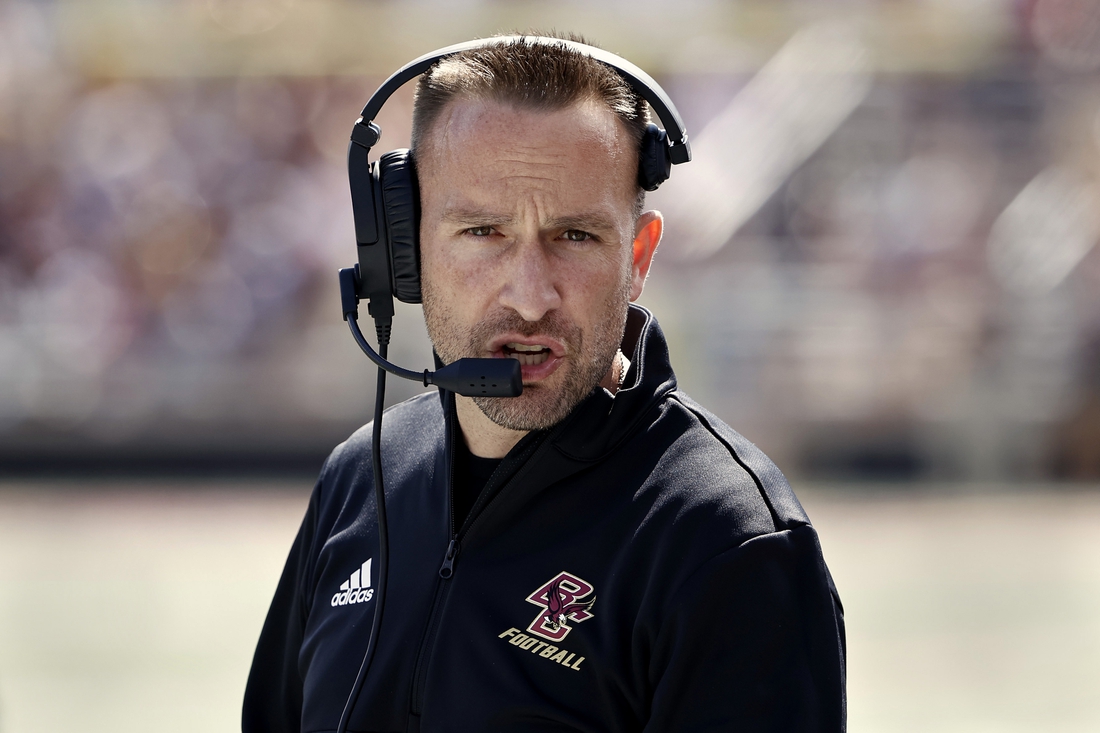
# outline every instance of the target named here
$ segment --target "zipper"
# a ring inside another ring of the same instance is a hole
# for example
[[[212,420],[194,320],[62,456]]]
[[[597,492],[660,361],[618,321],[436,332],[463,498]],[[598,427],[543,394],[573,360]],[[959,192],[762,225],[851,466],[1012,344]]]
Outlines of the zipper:
[[[445,604],[452,584],[444,577],[437,582],[437,586],[430,613],[428,626],[421,647],[414,672],[412,696],[410,711],[413,715],[420,715],[422,707],[427,674],[431,653],[434,649],[436,637],[442,616],[440,610]]]
[[[461,534],[454,525],[453,487],[454,475],[454,446],[456,426],[452,425],[449,438],[450,460],[449,489],[451,538],[441,565],[426,632],[421,644],[414,670],[412,697],[409,713],[418,717],[422,710],[427,674],[442,618],[442,611],[452,586],[450,582],[459,551],[461,538],[468,535],[478,523],[485,509],[502,494],[508,486],[521,480],[535,463],[534,459],[546,449],[561,426],[543,437],[535,446],[516,458],[523,465],[513,476],[490,495],[484,491],[471,508]],[[487,487],[492,485],[492,476]]]
[[[455,525],[454,490],[455,455],[455,427],[452,423],[449,433],[449,451],[450,455],[448,481],[449,526],[451,535],[451,539],[446,551],[443,564],[440,569],[439,574],[442,579],[449,579],[453,574],[453,568],[458,549],[457,542],[458,538],[457,529]],[[449,399],[453,402],[453,394]]]
[[[464,537],[469,535],[473,528],[477,526],[486,508],[503,493],[506,487],[519,481],[524,477],[537,456],[543,451],[544,446],[550,443],[555,433],[545,435],[542,440],[524,455],[515,458],[524,465],[513,476],[492,493],[483,491],[470,510],[464,531],[460,533]],[[485,488],[490,488],[494,479],[491,476]],[[453,537],[456,543],[461,539],[457,531]]]
[[[451,539],[446,552],[443,563],[439,571],[440,577],[445,580],[450,578],[453,574],[453,569],[456,556],[458,551],[457,535]]]
[[[451,585],[446,582],[453,574],[454,564],[458,549],[454,510],[454,493],[455,441],[454,395],[448,393],[445,408],[447,415],[447,435],[449,456],[448,487],[447,497],[449,512],[449,526],[451,537],[441,568],[429,615],[429,621],[419,649],[414,669],[410,712],[414,715],[419,715],[421,710],[425,680],[431,651],[434,647],[434,641],[440,614],[437,610],[445,599],[446,591]]]

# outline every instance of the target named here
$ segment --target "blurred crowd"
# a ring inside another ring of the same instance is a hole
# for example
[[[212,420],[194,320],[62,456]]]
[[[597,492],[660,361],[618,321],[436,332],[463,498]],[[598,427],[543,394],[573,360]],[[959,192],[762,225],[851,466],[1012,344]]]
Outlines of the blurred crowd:
[[[671,337],[674,364],[686,389],[797,473],[819,476],[1020,478],[1100,476],[1100,54],[1100,10],[1088,1],[987,2],[990,22],[1005,26],[993,49],[949,72],[888,68],[875,44],[859,40],[858,26],[795,33],[761,69],[653,69],[682,112],[696,142],[695,160],[650,199],[668,218],[668,235],[642,303],[654,308]],[[44,458],[87,450],[178,450],[181,454],[326,445],[367,419],[371,396],[369,371],[349,341],[336,309],[335,271],[355,256],[343,155],[359,108],[382,78],[376,74],[92,74],[64,50],[57,3],[0,1],[0,446],[0,461],[28,451]],[[389,103],[381,121],[385,150],[408,143],[409,90]],[[429,354],[419,325],[395,350],[416,360]]]

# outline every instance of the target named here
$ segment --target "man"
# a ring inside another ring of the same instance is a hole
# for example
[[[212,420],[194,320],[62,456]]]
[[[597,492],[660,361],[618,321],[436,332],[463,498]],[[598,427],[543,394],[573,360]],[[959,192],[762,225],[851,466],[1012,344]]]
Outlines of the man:
[[[813,529],[781,474],[758,450],[677,389],[663,336],[652,314],[630,303],[639,297],[663,231],[660,213],[643,210],[637,172],[646,105],[614,71],[567,47],[518,41],[465,52],[437,64],[419,79],[412,143],[421,194],[420,240],[425,319],[436,352],[444,363],[464,357],[512,357],[522,362],[524,393],[516,398],[468,398],[446,393],[421,395],[387,411],[382,439],[392,557],[378,650],[350,719],[354,731],[838,731],[844,728],[844,653],[842,612]],[[245,698],[244,731],[334,731],[361,663],[374,611],[371,564],[377,547],[367,428],[336,449],[322,471],[259,642]]]

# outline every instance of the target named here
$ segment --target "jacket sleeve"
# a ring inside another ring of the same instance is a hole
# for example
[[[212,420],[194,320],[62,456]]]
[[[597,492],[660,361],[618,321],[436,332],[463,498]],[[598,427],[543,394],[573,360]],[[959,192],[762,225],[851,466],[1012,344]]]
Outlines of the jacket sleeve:
[[[313,563],[313,545],[316,534],[317,504],[320,487],[318,482],[282,573],[256,648],[245,692],[242,719],[242,733],[299,733],[301,725],[303,688],[298,661],[309,605],[308,581]]]
[[[822,557],[815,530],[807,524],[795,528],[756,537],[711,559],[682,584],[669,600],[669,612],[656,641],[649,673],[654,692],[647,732],[668,731],[771,731],[786,733],[835,733],[846,729],[845,645],[842,607]]]

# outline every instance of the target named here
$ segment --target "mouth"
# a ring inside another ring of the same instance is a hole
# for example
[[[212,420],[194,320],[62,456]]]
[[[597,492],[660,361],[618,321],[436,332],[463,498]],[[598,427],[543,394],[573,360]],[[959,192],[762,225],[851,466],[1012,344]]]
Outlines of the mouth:
[[[552,354],[552,350],[546,346],[535,344],[524,344],[516,342],[511,342],[502,345],[501,350],[505,358],[513,358],[519,361],[522,366],[533,366],[541,364],[547,361]]]
[[[564,344],[553,338],[546,336],[525,336],[514,333],[500,336],[488,344],[488,349],[495,358],[512,358],[520,362],[524,385],[532,385],[546,379],[557,370],[564,361],[566,350]]]

